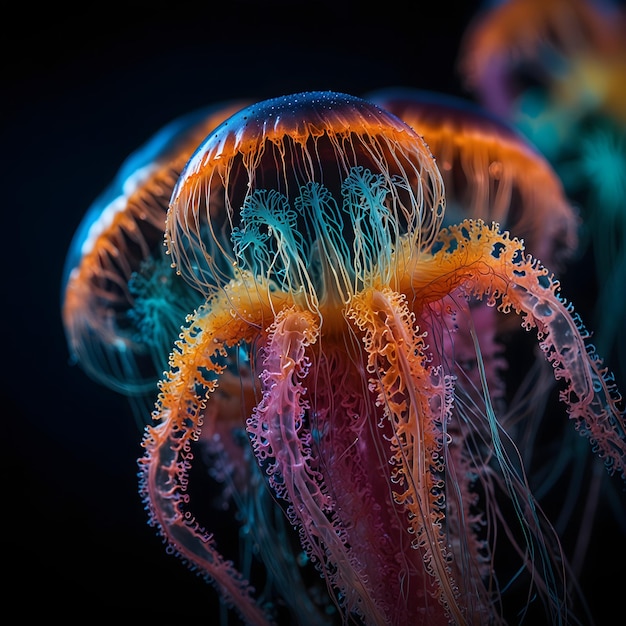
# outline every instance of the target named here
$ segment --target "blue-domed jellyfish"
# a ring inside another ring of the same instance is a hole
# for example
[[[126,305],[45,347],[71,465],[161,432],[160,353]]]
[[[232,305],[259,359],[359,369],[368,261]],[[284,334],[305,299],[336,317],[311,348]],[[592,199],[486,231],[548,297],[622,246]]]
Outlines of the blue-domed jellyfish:
[[[557,279],[536,259],[527,254],[522,243],[497,225],[470,218],[445,226],[445,184],[431,151],[418,132],[393,114],[368,100],[336,92],[305,92],[259,102],[234,114],[201,144],[183,170],[173,192],[164,237],[177,272],[206,298],[189,317],[172,351],[151,423],[146,427],[140,469],[140,490],[153,524],[172,552],[212,583],[226,603],[247,623],[259,625],[278,621],[274,606],[263,602],[262,592],[224,555],[218,539],[198,519],[189,485],[194,443],[205,436],[206,423],[213,429],[235,418],[229,407],[239,407],[250,452],[335,604],[340,622],[383,625],[505,623],[508,618],[574,623],[568,565],[557,534],[529,486],[522,457],[499,414],[491,389],[499,384],[482,362],[480,334],[469,331],[479,387],[460,381],[456,338],[468,333],[467,305],[481,299],[505,315],[517,316],[523,328],[536,333],[539,347],[560,387],[560,406],[602,459],[609,473],[625,477],[626,445],[622,399],[602,361],[588,345],[586,328],[560,293]],[[241,363],[239,385],[232,366]]]

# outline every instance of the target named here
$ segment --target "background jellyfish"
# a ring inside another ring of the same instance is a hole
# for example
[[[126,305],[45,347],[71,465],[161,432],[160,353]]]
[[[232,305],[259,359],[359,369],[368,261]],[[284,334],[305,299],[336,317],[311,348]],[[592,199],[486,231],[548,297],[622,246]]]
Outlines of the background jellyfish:
[[[620,5],[609,0],[551,0],[545,3],[538,0],[504,0],[496,3],[485,3],[467,27],[459,52],[459,69],[468,89],[477,96],[483,105],[506,119],[514,115],[524,92],[539,86],[546,88],[545,97],[559,99],[567,106],[559,112],[565,116],[560,121],[565,133],[569,133],[573,121],[590,109],[602,109],[612,117],[624,118],[623,102],[625,85],[623,75],[624,51],[623,37],[625,24]],[[558,134],[551,137],[558,141]]]
[[[185,320],[204,300],[197,290],[175,273],[163,242],[167,207],[180,172],[200,142],[222,122],[245,105],[243,100],[217,104],[172,121],[125,161],[112,185],[92,204],[75,235],[66,262],[63,289],[63,320],[72,357],[92,378],[129,398],[132,411],[141,428],[147,422],[158,391],[157,383],[167,366],[169,354]],[[230,515],[240,527],[240,554],[235,557],[248,576],[258,559],[265,563],[263,602],[271,603],[279,589],[282,604],[291,607],[294,624],[305,615],[308,625],[329,623],[324,615],[324,595],[318,605],[309,598],[300,574],[307,561],[298,549],[283,515],[262,483],[262,478],[245,441],[242,407],[246,407],[246,397],[254,392],[254,383],[246,373],[245,357],[234,354],[223,362],[230,370],[230,390],[228,372],[222,377],[222,387],[204,417],[206,425],[202,440],[196,445],[196,454],[204,460],[209,479],[200,482],[206,487],[207,515]]]
[[[562,182],[566,195],[580,213],[579,249],[572,259],[572,287],[596,294],[588,314],[594,328],[593,341],[622,386],[626,378],[626,299],[622,293],[626,278],[626,104],[626,20],[622,4],[587,0],[542,2],[514,0],[483,10],[468,27],[459,54],[459,69],[468,89],[485,107],[502,115],[532,141],[550,162]],[[551,492],[563,468],[573,468],[580,478],[592,476],[587,492],[590,496],[584,509],[582,533],[590,536],[594,510],[598,499],[604,500],[626,534],[626,520],[621,499],[607,482],[601,468],[593,462],[579,440],[573,439],[568,447],[574,466],[561,455],[553,471],[539,472],[542,493]],[[578,507],[576,490],[571,490],[565,503],[558,527],[562,529],[569,517]],[[581,569],[584,549],[579,547],[574,561],[576,569]],[[500,71],[490,72],[489,64],[496,64]]]
[[[533,0],[510,0],[482,10],[468,26],[459,51],[459,70],[468,90],[488,109],[501,115],[528,137],[548,159],[562,181],[568,198],[578,207],[582,218],[579,257],[594,263],[599,292],[592,320],[595,329],[594,343],[612,366],[618,379],[623,380],[626,373],[624,361],[626,300],[613,295],[626,279],[626,177],[626,15],[621,4],[608,1],[578,0],[555,0],[548,2]],[[491,71],[494,64],[500,71]]]
[[[206,302],[190,316],[170,356],[169,370],[161,383],[153,424],[146,428],[139,486],[151,519],[173,551],[211,582],[247,623],[270,623],[273,607],[262,607],[248,581],[223,557],[214,538],[197,522],[188,488],[193,442],[201,437],[207,410],[222,420],[220,389],[233,364],[243,364],[254,408],[242,402],[247,435],[260,469],[291,523],[297,527],[302,546],[323,577],[344,621],[371,624],[503,623],[507,614],[546,614],[552,623],[574,622],[567,585],[568,569],[555,531],[528,487],[523,461],[501,421],[490,391],[493,379],[481,360],[481,340],[468,313],[469,301],[482,298],[503,313],[519,313],[524,328],[537,330],[540,346],[562,387],[560,396],[580,433],[591,442],[610,472],[624,476],[626,443],[621,399],[601,361],[585,342],[587,332],[558,292],[558,284],[548,270],[524,253],[523,245],[498,228],[470,218],[444,228],[444,181],[422,137],[397,117],[365,100],[331,92],[312,92],[264,101],[240,111],[213,132],[188,161],[174,190],[166,224],[166,242],[180,274],[206,296]],[[480,387],[456,383],[467,364],[456,362],[456,334],[470,333]],[[507,598],[520,586],[522,603]]]
[[[94,380],[128,397],[134,405],[134,411],[142,427],[153,400],[157,382],[165,368],[171,346],[186,315],[200,303],[199,296],[183,281],[177,278],[165,253],[163,240],[166,212],[172,189],[185,163],[206,134],[245,103],[241,101],[223,103],[189,114],[170,123],[125,161],[111,185],[94,201],[77,229],[66,259],[61,294],[63,323],[72,359]]]

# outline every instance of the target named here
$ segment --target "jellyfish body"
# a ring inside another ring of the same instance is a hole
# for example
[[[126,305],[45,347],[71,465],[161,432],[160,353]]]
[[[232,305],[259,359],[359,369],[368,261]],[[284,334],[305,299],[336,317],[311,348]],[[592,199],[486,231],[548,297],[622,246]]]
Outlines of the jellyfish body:
[[[213,128],[248,102],[223,102],[186,115],[168,124],[123,163],[114,181],[92,204],[76,231],[66,260],[62,286],[62,318],[72,359],[94,380],[131,398],[149,397],[152,404],[157,382],[167,365],[167,356],[186,315],[202,301],[187,284],[177,278],[165,253],[163,237],[167,209],[172,190],[183,167],[197,146]]]
[[[580,432],[590,440],[610,471],[624,476],[626,444],[621,399],[602,363],[585,342],[587,331],[558,293],[558,282],[537,261],[525,255],[523,245],[497,226],[470,219],[444,227],[444,181],[424,140],[398,117],[363,99],[331,92],[312,92],[272,99],[243,109],[214,131],[188,161],[174,190],[166,222],[165,240],[180,275],[207,299],[190,317],[172,351],[151,424],[144,435],[145,455],[139,460],[141,492],[153,523],[175,553],[214,584],[224,599],[250,624],[270,623],[275,616],[261,605],[247,578],[222,556],[214,537],[195,520],[187,488],[194,441],[202,437],[205,418],[219,423],[225,399],[220,389],[237,362],[245,362],[247,398],[240,409],[252,450],[268,486],[299,533],[301,545],[326,582],[344,621],[356,620],[366,624],[502,623],[504,588],[526,570],[527,598],[536,596],[553,623],[568,622],[569,603],[559,542],[528,488],[520,455],[500,424],[469,303],[476,299],[521,317],[523,328],[536,329],[542,351],[562,385],[561,398]],[[471,345],[478,384],[456,384],[468,371],[466,348],[461,363],[455,351],[456,337]],[[494,569],[504,536],[517,563],[509,572]],[[501,498],[507,499],[511,520],[501,507]]]

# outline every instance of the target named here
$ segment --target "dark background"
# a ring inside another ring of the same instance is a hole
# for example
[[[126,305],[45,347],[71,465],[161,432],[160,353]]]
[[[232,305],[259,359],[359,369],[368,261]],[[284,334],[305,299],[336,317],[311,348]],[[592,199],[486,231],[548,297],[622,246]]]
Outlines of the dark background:
[[[180,115],[213,102],[237,98],[263,99],[306,90],[334,90],[360,95],[369,90],[398,84],[462,95],[455,64],[460,37],[478,5],[474,2],[407,4],[386,1],[366,8],[366,3],[256,3],[231,0],[226,9],[172,3],[134,11],[127,6],[97,5],[95,12],[68,14],[16,7],[17,18],[4,26],[2,120],[4,233],[2,401],[5,438],[4,471],[4,572],[11,582],[4,603],[19,611],[20,621],[43,612],[48,618],[87,623],[105,615],[158,624],[214,623],[216,594],[165,551],[153,529],[149,528],[137,493],[136,460],[141,454],[140,437],[125,400],[92,382],[70,362],[60,318],[61,275],[70,240],[90,203],[112,180],[121,162],[163,125]],[[599,615],[603,607],[621,608],[619,581],[610,575],[612,537],[606,534],[593,543],[598,565],[587,582],[595,583],[593,603]]]

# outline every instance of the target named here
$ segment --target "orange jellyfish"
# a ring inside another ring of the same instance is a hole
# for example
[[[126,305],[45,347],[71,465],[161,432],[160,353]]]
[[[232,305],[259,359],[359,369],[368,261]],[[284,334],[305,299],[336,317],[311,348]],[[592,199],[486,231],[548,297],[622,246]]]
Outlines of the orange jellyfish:
[[[626,123],[623,104],[626,93],[626,49],[624,42],[626,19],[619,5],[610,1],[598,2],[590,0],[506,0],[479,12],[466,31],[459,50],[459,70],[469,91],[477,95],[484,106],[507,119],[514,115],[519,96],[534,85],[549,85],[555,90],[553,95],[568,105],[559,110],[563,119],[553,121],[564,129],[571,127],[572,121],[589,109],[601,108]]]
[[[491,380],[482,366],[480,336],[470,330],[481,388],[472,390],[455,382],[466,364],[455,361],[455,333],[468,327],[468,300],[481,298],[504,313],[519,314],[523,328],[536,331],[542,352],[561,385],[561,399],[576,427],[594,446],[610,473],[626,474],[626,441],[621,397],[601,361],[586,343],[587,334],[547,269],[525,254],[522,243],[497,227],[471,218],[444,228],[445,197],[442,177],[423,139],[399,118],[366,100],[334,92],[311,92],[271,99],[241,110],[214,131],[190,158],[173,192],[164,237],[178,272],[207,298],[189,317],[173,350],[139,460],[141,492],[151,519],[172,551],[215,585],[222,597],[249,624],[269,624],[276,618],[271,607],[263,606],[247,578],[222,554],[214,537],[197,520],[188,488],[195,441],[203,435],[203,420],[209,411],[220,421],[222,381],[233,363],[244,363],[243,384],[255,406],[242,401],[241,409],[252,451],[270,489],[299,533],[300,543],[326,583],[344,622],[385,625],[504,623],[506,614],[545,612],[553,624],[572,621],[566,580],[568,571],[555,533],[528,487],[520,455],[500,421],[490,393]],[[509,606],[509,590],[524,587],[522,606]]]
[[[248,103],[242,101],[223,103],[183,116],[167,125],[125,161],[111,185],[93,202],[75,233],[65,264],[62,288],[62,319],[72,359],[94,380],[128,397],[137,404],[136,412],[140,420],[145,420],[145,411],[153,402],[157,382],[167,365],[167,356],[186,315],[202,301],[189,285],[177,279],[163,245],[163,234],[170,195],[181,171],[193,151],[210,130]]]
[[[554,271],[562,271],[576,250],[578,243],[579,216],[564,192],[562,183],[545,157],[509,122],[462,98],[410,88],[387,88],[368,93],[364,97],[399,117],[423,137],[433,154],[443,177],[446,191],[446,224],[454,223],[468,217],[498,224],[524,241],[525,250]]]

